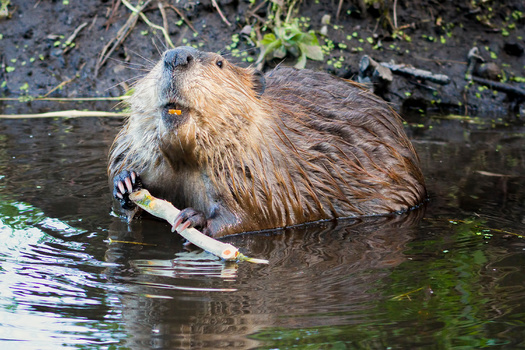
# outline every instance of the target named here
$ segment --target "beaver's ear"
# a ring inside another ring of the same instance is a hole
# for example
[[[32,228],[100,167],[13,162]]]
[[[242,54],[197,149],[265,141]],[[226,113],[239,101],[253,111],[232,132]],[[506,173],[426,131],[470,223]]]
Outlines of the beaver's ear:
[[[257,94],[258,97],[262,97],[261,96],[264,92],[266,87],[266,83],[265,81],[264,74],[258,70],[254,70],[252,77],[253,81],[253,88]]]

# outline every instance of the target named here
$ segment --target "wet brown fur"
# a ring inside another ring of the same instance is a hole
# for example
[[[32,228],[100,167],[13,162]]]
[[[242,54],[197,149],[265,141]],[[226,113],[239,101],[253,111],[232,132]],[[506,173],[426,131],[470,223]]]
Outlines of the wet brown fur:
[[[208,232],[214,236],[279,227],[332,218],[382,215],[407,210],[422,203],[426,194],[418,158],[402,127],[400,118],[384,101],[352,82],[336,78],[324,73],[282,67],[265,75],[266,88],[260,96],[259,80],[253,69],[236,67],[217,54],[199,52],[187,67],[167,72],[162,60],[136,87],[130,102],[132,114],[113,144],[108,170],[110,180],[122,170],[133,170],[140,174],[144,184],[153,194],[171,201],[180,208],[192,207],[203,212],[208,220]],[[182,113],[175,126],[162,119],[162,108],[168,103],[175,103]],[[221,68],[216,65],[219,60],[224,63]]]

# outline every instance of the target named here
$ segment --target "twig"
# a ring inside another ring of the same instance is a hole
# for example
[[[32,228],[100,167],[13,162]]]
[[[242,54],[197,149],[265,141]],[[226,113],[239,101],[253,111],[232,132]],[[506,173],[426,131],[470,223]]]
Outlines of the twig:
[[[397,0],[394,0],[393,7],[393,14],[394,26],[394,30],[398,30],[397,19]]]
[[[486,176],[494,177],[511,178],[520,177],[520,175],[513,175],[496,173],[485,171],[479,170],[475,171],[475,172],[481,175]]]
[[[411,300],[410,295],[416,292],[420,291],[424,289],[424,287],[421,287],[414,290],[398,295],[391,298],[391,300],[396,301],[402,300],[404,298],[408,298],[406,299]]]
[[[70,37],[65,41],[66,47],[63,51],[62,53],[64,54],[68,52],[73,46],[71,46],[71,45],[81,30],[85,28],[88,24],[89,23],[85,22],[84,23],[78,26]]]
[[[138,20],[138,16],[136,12],[132,12],[128,18],[125,24],[118,31],[116,36],[109,41],[104,47],[101,52],[99,58],[95,67],[95,77],[97,76],[100,69],[106,62],[109,57],[124,41],[136,24]],[[141,10],[150,3],[151,0],[148,0],[138,9]]]
[[[128,241],[114,240],[110,238],[108,238],[108,243],[112,244],[116,243],[125,244],[139,245],[144,246],[157,246],[157,244],[155,244],[140,242]]]
[[[94,16],[92,21],[91,22],[91,23],[88,28],[88,31],[92,29],[94,26],[98,18],[98,14]]]
[[[344,0],[339,0],[339,1],[336,14],[336,20],[339,20],[340,13],[342,8],[342,5]]]
[[[169,35],[168,31],[164,28],[155,24],[150,21],[149,20],[141,10],[145,7],[137,8],[133,7],[127,0],[121,0],[124,5],[133,12],[134,12],[140,16],[145,23],[149,26],[162,32],[167,44],[172,48],[174,48],[175,47],[170,38]]]
[[[163,23],[163,26],[162,24],[165,33],[169,33],[169,27],[165,9],[163,4],[159,1],[158,5],[159,11],[160,11]],[[172,44],[173,46],[173,43]]]
[[[111,8],[109,10],[110,12],[108,16],[106,17],[108,18],[105,24],[106,28],[105,27],[106,31],[107,31],[112,23],[113,23],[116,17],[117,12],[120,6],[121,2],[120,0],[113,0]]]
[[[285,23],[290,23],[290,19],[292,14],[292,12],[296,4],[297,0],[293,0],[291,4],[289,6],[287,14],[285,19]]]
[[[225,23],[229,26],[231,26],[231,23],[226,19],[216,1],[217,0],[211,0],[213,5],[217,10],[220,16]]]
[[[193,244],[225,260],[233,261],[244,260],[255,263],[268,264],[268,260],[249,258],[240,253],[237,248],[232,245],[218,241],[204,234],[193,228],[188,228],[178,233]],[[143,189],[130,194],[129,198],[133,201],[140,207],[153,215],[163,219],[169,222],[172,227],[180,211],[167,201],[153,197],[147,190]]]
[[[76,79],[76,76],[66,81],[61,82],[61,83],[46,93],[43,97],[45,98],[58,89],[59,89]]]
[[[0,97],[0,101],[12,101],[27,102],[27,100],[32,101],[41,101],[64,102],[72,102],[95,101],[121,101],[125,100],[130,97],[125,95],[124,96],[112,97],[74,97],[70,98],[66,97],[37,97],[25,96],[21,98],[10,98]]]
[[[194,28],[192,24],[187,18],[178,8],[173,5],[167,5],[168,8],[170,8],[177,13],[186,24],[191,28],[193,32],[198,33],[196,29]]]
[[[17,119],[40,118],[50,118],[63,117],[67,118],[86,117],[124,117],[129,116],[129,113],[110,112],[100,111],[88,111],[71,110],[67,111],[59,111],[43,113],[33,114],[22,114],[4,115],[0,115],[0,119]]]

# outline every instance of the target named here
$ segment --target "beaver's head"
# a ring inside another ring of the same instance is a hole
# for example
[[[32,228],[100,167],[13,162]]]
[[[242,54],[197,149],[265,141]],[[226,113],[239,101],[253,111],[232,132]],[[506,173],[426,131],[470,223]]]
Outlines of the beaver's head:
[[[160,139],[166,146],[173,145],[189,150],[199,146],[199,140],[217,137],[224,138],[233,130],[239,130],[253,123],[262,108],[261,95],[264,89],[264,77],[256,70],[249,68],[242,68],[234,65],[218,54],[200,51],[191,47],[179,47],[165,52],[160,60],[147,76],[138,83],[131,101],[132,113],[136,118],[144,117],[157,124]]]

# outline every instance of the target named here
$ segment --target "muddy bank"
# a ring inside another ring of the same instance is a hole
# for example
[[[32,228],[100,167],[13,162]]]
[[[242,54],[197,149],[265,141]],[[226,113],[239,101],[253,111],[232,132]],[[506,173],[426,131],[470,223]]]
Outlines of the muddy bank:
[[[298,5],[299,12],[295,16],[310,29],[315,31],[324,52],[324,61],[307,61],[306,68],[326,71],[342,77],[373,82],[377,92],[405,114],[435,112],[476,115],[507,116],[501,122],[519,122],[525,113],[521,91],[525,90],[525,2],[518,0],[473,2],[469,1],[447,2],[416,0],[396,3],[386,2],[364,8],[357,2],[343,2],[337,19],[338,2],[321,1],[305,1]],[[125,93],[135,79],[156,60],[167,45],[160,30],[155,30],[139,18],[129,34],[101,66],[97,67],[101,54],[132,20],[131,11],[119,1],[88,1],[81,2],[55,1],[20,2],[7,5],[7,16],[0,19],[0,97],[20,99],[28,102],[0,101],[0,113],[30,113],[61,109],[91,109],[106,110],[117,108],[114,101],[83,104],[76,102],[61,103],[26,101],[36,96],[60,98],[120,96]],[[210,1],[183,1],[165,2],[160,10],[157,2],[150,2],[142,11],[152,23],[166,26],[173,45],[191,45],[204,50],[220,52],[242,65],[253,64],[260,51],[242,33],[248,24],[263,34],[261,26],[267,14],[267,5],[260,2],[225,0],[218,2],[224,19]],[[405,64],[447,77],[451,80],[445,85],[404,73],[394,73],[392,82],[377,79],[372,70],[360,71],[360,63],[365,55],[379,62]],[[516,90],[510,93],[493,86],[465,79],[468,65],[467,55],[473,47],[478,47],[477,65],[471,75],[499,83]],[[294,65],[296,58],[286,59],[282,64]],[[274,60],[263,67],[267,69],[282,61]]]

